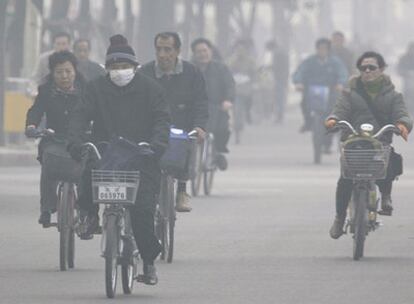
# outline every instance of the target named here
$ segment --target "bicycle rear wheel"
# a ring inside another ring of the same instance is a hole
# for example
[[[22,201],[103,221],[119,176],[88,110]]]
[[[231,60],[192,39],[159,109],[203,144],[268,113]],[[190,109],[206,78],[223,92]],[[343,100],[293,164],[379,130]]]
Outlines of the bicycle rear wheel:
[[[106,217],[105,234],[105,251],[104,255],[105,259],[105,280],[106,294],[108,298],[114,298],[116,292],[118,269],[118,259],[119,237],[119,232],[117,222],[117,217],[113,215]]]
[[[195,160],[193,177],[191,180],[191,186],[192,194],[194,197],[198,196],[202,178],[202,163],[203,151],[203,147],[202,145],[198,145],[196,150],[195,153]]]
[[[369,197],[368,198],[369,193],[365,190],[357,190],[355,194],[354,201],[354,219],[353,224],[354,222],[353,251],[353,259],[358,260],[363,257],[364,253],[364,245],[367,233],[368,218],[366,202],[368,201]]]
[[[58,223],[59,236],[60,240],[59,257],[60,270],[63,271],[74,267],[75,245],[74,229],[73,225],[74,215],[74,194],[72,185],[69,183],[63,183],[59,189]]]
[[[203,178],[204,192],[207,196],[211,194],[213,185],[215,170],[216,172],[216,168],[214,156],[215,155],[214,150],[214,144],[213,139],[210,138],[205,141],[206,146],[205,151],[206,155],[205,160],[205,164],[203,164]]]

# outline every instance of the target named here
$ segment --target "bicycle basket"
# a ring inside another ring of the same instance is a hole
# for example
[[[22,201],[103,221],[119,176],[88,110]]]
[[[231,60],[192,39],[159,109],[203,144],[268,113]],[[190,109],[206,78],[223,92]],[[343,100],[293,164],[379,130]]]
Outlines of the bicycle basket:
[[[135,204],[140,180],[140,171],[124,171],[102,170],[92,170],[92,192],[93,202],[96,204],[112,204],[131,205]]]
[[[46,145],[42,154],[42,166],[45,173],[48,178],[52,180],[66,182],[71,182],[75,183],[79,181],[82,173],[82,167],[80,163],[72,159],[70,155],[66,150],[65,144],[51,143]]]
[[[341,173],[344,179],[361,180],[375,180],[386,178],[391,147],[387,146],[383,146],[382,144],[368,140],[360,139],[344,144],[341,149]]]

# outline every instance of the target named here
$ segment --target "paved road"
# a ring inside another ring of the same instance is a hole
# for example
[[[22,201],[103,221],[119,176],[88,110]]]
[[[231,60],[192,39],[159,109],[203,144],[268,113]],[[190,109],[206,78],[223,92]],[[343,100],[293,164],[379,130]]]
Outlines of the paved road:
[[[231,169],[217,177],[214,195],[210,198],[201,197],[194,200],[194,210],[191,214],[180,215],[177,224],[176,261],[171,265],[159,263],[160,284],[156,287],[137,286],[132,296],[119,296],[116,302],[123,303],[237,304],[241,303],[288,304],[340,304],[345,303],[414,304],[414,203],[412,198],[414,181],[414,148],[412,143],[404,146],[398,138],[397,145],[406,155],[406,173],[395,186],[395,216],[384,220],[384,227],[368,238],[365,258],[358,263],[351,260],[352,240],[348,235],[335,242],[327,236],[334,212],[333,199],[338,170],[337,155],[329,156],[321,166],[311,165],[310,135],[298,135],[299,119],[296,108],[287,117],[288,124],[277,127],[269,123],[256,126],[246,131],[243,144],[232,148]],[[29,303],[106,303],[103,281],[103,259],[99,257],[99,240],[77,242],[77,264],[75,270],[62,273],[58,271],[58,240],[56,230],[42,230],[37,223],[38,211],[38,169],[32,167],[20,168],[13,167],[0,169],[0,304]]]

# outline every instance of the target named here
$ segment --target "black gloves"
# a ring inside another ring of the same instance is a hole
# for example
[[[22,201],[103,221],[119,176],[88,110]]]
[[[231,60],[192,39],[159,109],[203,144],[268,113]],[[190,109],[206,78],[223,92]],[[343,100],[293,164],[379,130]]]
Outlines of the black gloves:
[[[67,149],[69,153],[73,159],[79,162],[82,160],[82,145],[76,143],[72,143],[68,145]]]
[[[31,138],[35,138],[38,134],[37,128],[34,126],[28,126],[25,131],[25,133],[26,137]]]

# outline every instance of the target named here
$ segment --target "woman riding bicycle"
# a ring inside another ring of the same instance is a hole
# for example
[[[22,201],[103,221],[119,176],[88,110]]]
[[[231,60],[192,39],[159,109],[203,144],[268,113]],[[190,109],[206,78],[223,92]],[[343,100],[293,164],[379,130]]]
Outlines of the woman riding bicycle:
[[[52,54],[49,58],[49,69],[51,71],[45,84],[39,86],[38,94],[32,107],[28,110],[26,122],[26,137],[35,137],[38,133],[37,129],[42,123],[43,116],[46,120],[45,127],[54,131],[56,136],[64,140],[67,135],[69,117],[75,106],[79,103],[84,89],[85,81],[76,69],[77,63],[76,57],[70,51],[63,51]],[[55,212],[57,200],[56,193],[56,181],[48,179],[42,166],[40,185],[40,204],[41,214],[38,222],[45,228],[50,227],[51,214]],[[44,137],[39,145],[39,154],[38,159],[42,164],[42,156],[44,149],[50,141]],[[63,150],[65,145],[62,145]]]
[[[337,102],[332,113],[327,119],[325,124],[328,129],[333,128],[339,120],[345,120],[351,123],[358,130],[361,124],[368,123],[374,125],[374,132],[376,132],[382,127],[387,124],[395,124],[400,131],[403,138],[407,140],[409,132],[411,131],[413,124],[412,120],[408,113],[402,95],[396,92],[394,86],[389,77],[383,74],[386,64],[382,55],[374,52],[366,52],[357,60],[357,67],[360,72],[360,76],[350,79],[348,88],[344,90],[341,96]],[[338,182],[336,193],[336,215],[334,223],[330,231],[331,238],[338,239],[343,233],[343,229],[345,221],[348,204],[351,198],[353,186],[352,180],[348,180],[341,177]],[[382,210],[379,213],[383,215],[391,215],[393,210],[391,196],[392,183],[396,176],[402,174],[402,166],[401,157],[392,150],[386,178],[383,180],[378,180],[377,184],[381,193],[381,206]],[[392,144],[392,134],[388,133],[382,139],[385,144]],[[348,138],[349,134],[343,134],[342,141],[344,141]]]

